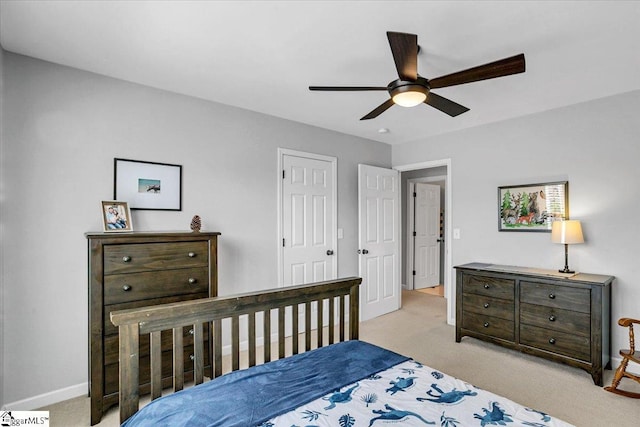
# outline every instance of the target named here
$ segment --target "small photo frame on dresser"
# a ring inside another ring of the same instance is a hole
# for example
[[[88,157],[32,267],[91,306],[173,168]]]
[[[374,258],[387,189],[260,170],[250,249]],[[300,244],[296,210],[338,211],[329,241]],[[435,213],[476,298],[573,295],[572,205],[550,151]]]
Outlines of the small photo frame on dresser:
[[[131,216],[130,209],[127,202],[117,201],[101,201],[103,229],[106,232],[128,232],[133,231],[132,219]]]

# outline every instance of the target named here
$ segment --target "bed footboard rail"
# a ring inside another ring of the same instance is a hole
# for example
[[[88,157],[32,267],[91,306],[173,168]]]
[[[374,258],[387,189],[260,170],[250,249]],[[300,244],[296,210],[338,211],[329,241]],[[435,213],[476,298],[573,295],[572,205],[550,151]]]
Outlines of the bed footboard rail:
[[[139,409],[140,335],[150,334],[149,348],[150,366],[151,400],[162,395],[162,331],[173,331],[173,390],[178,391],[184,387],[184,374],[183,327],[189,327],[193,340],[193,383],[198,384],[204,382],[205,350],[205,331],[208,331],[208,347],[212,378],[222,374],[223,320],[230,319],[231,370],[240,370],[241,336],[240,318],[246,318],[246,334],[248,366],[255,366],[257,350],[262,347],[263,362],[271,361],[272,355],[271,342],[273,334],[277,334],[278,358],[286,357],[285,335],[291,335],[291,354],[300,353],[299,337],[303,334],[305,352],[314,348],[312,341],[312,328],[316,331],[316,347],[359,338],[359,285],[363,279],[355,277],[273,289],[264,291],[209,298],[110,312],[111,322],[119,328],[119,362],[120,370],[119,407],[121,424]],[[258,316],[262,319],[263,329],[258,334],[256,320]],[[304,328],[300,326],[301,306],[304,311]],[[277,317],[277,327],[271,328],[272,317]],[[312,320],[313,308],[316,312],[315,329]],[[260,335],[264,336],[262,342],[256,338]],[[324,324],[328,335],[325,339]]]

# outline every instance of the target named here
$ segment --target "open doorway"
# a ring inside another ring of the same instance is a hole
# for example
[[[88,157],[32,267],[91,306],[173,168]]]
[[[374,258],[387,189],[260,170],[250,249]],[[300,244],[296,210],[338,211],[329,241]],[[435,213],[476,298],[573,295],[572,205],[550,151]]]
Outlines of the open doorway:
[[[394,167],[401,172],[401,193],[403,198],[402,205],[402,234],[404,242],[402,246],[402,283],[404,289],[413,290],[414,286],[413,274],[415,259],[414,254],[415,244],[411,238],[409,221],[413,220],[412,216],[415,212],[415,206],[412,201],[412,190],[418,182],[440,187],[440,205],[438,233],[439,233],[438,252],[439,258],[436,269],[439,285],[442,285],[442,294],[447,300],[447,324],[455,324],[455,297],[452,282],[451,219],[451,159],[439,160],[407,165],[398,166]]]
[[[446,175],[410,177],[415,174],[439,172],[434,169],[407,172],[406,183],[405,223],[407,227],[404,231],[406,256],[403,257],[405,265],[405,288],[409,290],[418,290],[435,295],[444,296],[444,213],[446,186]]]

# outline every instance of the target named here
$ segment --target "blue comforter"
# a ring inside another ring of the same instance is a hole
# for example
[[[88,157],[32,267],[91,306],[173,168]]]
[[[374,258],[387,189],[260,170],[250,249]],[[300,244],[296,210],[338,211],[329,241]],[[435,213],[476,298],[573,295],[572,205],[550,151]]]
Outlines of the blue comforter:
[[[287,412],[338,389],[389,368],[409,358],[364,342],[355,340],[339,343],[243,370],[230,373],[198,386],[155,400],[122,424],[127,427],[150,426],[239,426],[244,427],[258,425],[274,417]]]

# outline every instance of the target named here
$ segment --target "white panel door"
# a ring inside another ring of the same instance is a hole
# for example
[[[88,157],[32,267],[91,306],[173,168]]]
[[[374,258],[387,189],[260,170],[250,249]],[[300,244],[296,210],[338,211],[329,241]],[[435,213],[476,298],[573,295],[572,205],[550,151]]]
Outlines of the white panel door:
[[[334,234],[334,190],[332,162],[328,161],[291,155],[284,155],[283,161],[282,213],[283,223],[282,285],[295,285],[333,279],[335,275]]]
[[[414,289],[437,286],[439,283],[440,249],[439,245],[440,233],[440,186],[422,183],[415,183],[414,245]]]
[[[399,233],[399,173],[393,170],[365,165],[358,165],[359,194],[359,273],[363,280],[360,290],[361,320],[366,320],[396,310],[400,308]]]

